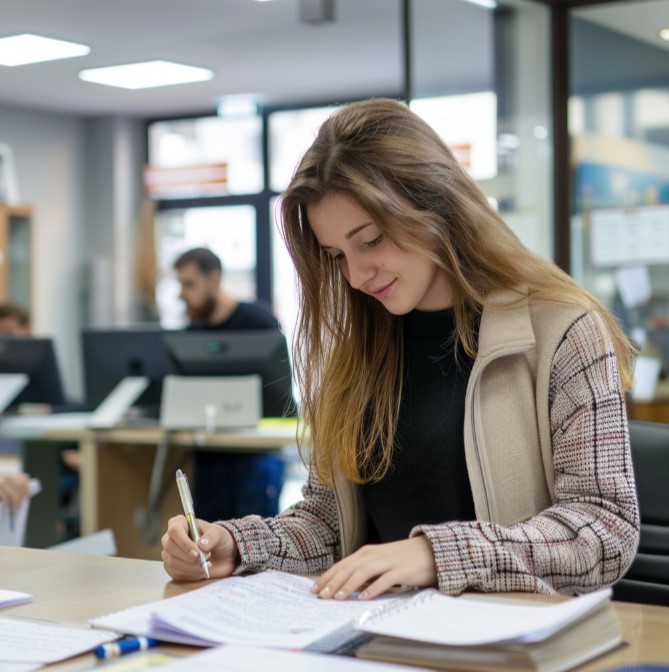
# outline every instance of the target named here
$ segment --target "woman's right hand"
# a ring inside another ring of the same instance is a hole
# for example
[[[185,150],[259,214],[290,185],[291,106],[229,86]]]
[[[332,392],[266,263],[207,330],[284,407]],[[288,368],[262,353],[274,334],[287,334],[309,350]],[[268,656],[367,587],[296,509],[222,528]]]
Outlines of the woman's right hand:
[[[166,572],[176,581],[192,581],[205,579],[198,557],[198,547],[190,537],[188,531],[188,526],[185,516],[179,515],[169,520],[167,530],[162,539],[163,550],[161,555]],[[224,527],[198,519],[196,522],[201,534],[198,546],[205,554],[208,561],[210,578],[223,578],[232,574],[237,566],[239,554],[236,542],[232,536]]]

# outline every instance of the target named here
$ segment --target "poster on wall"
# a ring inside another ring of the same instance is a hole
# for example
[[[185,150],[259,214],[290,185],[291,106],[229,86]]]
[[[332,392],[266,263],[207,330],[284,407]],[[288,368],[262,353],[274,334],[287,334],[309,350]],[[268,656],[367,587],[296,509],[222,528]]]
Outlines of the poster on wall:
[[[18,204],[19,200],[19,194],[15,168],[13,151],[9,145],[5,144],[0,144],[0,203]]]

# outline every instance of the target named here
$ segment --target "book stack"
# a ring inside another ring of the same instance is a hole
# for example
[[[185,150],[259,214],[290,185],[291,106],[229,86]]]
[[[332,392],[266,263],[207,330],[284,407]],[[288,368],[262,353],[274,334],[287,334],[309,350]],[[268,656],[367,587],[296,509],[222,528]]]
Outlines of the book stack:
[[[375,636],[355,653],[361,658],[413,665],[431,669],[488,672],[504,670],[533,670],[541,672],[561,672],[572,669],[617,647],[622,639],[619,621],[610,601],[610,590],[606,589],[592,594],[548,605],[527,600],[479,596],[452,598],[433,591],[423,591],[406,603],[376,614],[358,627]]]

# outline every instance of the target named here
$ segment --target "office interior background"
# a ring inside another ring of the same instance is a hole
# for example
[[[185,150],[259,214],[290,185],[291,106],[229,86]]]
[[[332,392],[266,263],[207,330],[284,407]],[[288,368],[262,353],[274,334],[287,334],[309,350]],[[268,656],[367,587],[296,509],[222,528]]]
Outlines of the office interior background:
[[[277,0],[114,0],[5,0],[0,3],[0,37],[29,32],[88,45],[91,53],[75,58],[0,69],[0,156],[14,167],[17,188],[8,197],[31,208],[28,226],[15,227],[3,250],[8,297],[30,307],[34,334],[53,336],[68,397],[84,398],[79,330],[93,326],[124,326],[152,321],[178,328],[184,319],[170,265],[178,252],[195,245],[209,245],[224,259],[226,286],[241,298],[258,298],[270,303],[289,336],[295,319],[294,278],[274,222],[277,199],[319,124],[337,104],[374,95],[404,98],[442,134],[510,225],[530,248],[558,263],[620,315],[629,330],[662,363],[658,378],[666,378],[669,364],[669,44],[659,33],[669,27],[669,0],[611,2],[507,0]],[[204,82],[132,91],[79,80],[82,69],[160,59],[211,69],[214,77]],[[201,166],[224,167],[226,178],[205,183],[196,177]],[[176,182],[173,170],[191,166]]]

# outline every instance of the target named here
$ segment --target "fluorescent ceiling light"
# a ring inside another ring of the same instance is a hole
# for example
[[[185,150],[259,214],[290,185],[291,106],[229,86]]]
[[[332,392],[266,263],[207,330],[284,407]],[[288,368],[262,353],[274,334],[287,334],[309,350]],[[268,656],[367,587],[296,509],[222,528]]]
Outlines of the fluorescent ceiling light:
[[[90,48],[86,45],[30,34],[21,34],[7,37],[0,38],[0,65],[11,67],[33,63],[70,58],[86,55],[90,52]]]
[[[662,28],[659,33],[661,38],[666,41],[669,41],[669,28]]]
[[[214,74],[212,70],[160,60],[82,70],[78,75],[82,80],[90,82],[129,89],[139,89],[174,85],[209,80],[213,78]]]

